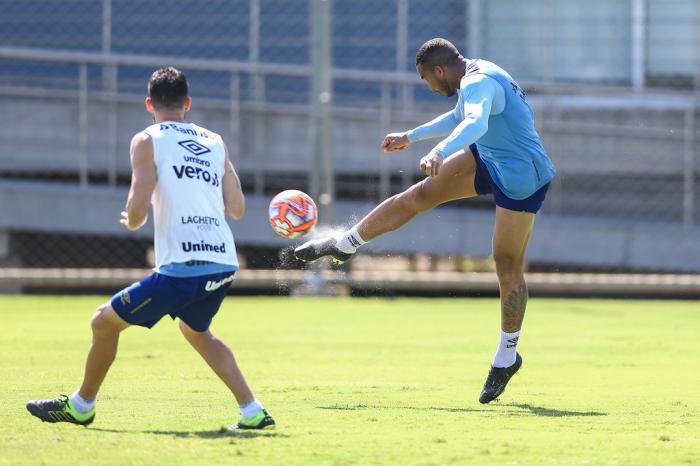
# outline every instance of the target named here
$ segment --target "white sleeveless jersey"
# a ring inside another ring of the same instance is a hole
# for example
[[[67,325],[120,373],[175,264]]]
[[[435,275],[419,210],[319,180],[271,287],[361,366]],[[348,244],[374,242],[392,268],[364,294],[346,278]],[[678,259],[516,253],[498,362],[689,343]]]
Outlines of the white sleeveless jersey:
[[[195,260],[238,266],[233,235],[226,221],[222,187],[222,179],[224,175],[226,155],[223,142],[219,135],[194,124],[167,121],[147,127],[144,132],[150,136],[153,143],[154,157],[157,173],[157,183],[151,200],[154,213],[154,236],[156,271],[162,266],[173,263],[180,263]]]

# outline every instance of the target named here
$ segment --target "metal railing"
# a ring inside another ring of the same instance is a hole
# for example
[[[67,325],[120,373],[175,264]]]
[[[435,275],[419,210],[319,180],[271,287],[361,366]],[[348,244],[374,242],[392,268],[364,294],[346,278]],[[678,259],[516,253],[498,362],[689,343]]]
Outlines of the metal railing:
[[[79,180],[82,187],[89,185],[88,106],[90,101],[95,100],[106,103],[109,109],[106,129],[108,170],[107,177],[109,186],[116,186],[117,174],[117,102],[141,100],[141,96],[117,92],[120,67],[153,67],[171,65],[185,69],[229,73],[229,95],[218,99],[203,99],[202,106],[228,110],[230,137],[228,144],[232,156],[236,161],[241,155],[241,113],[245,110],[258,115],[283,112],[312,119],[311,97],[308,105],[269,103],[265,101],[264,78],[268,76],[300,77],[309,79],[315,70],[309,66],[265,63],[249,61],[197,59],[123,54],[78,52],[12,47],[0,47],[0,59],[77,65],[77,91],[61,91],[24,86],[0,86],[0,95],[31,95],[73,99],[77,100],[79,129],[76,142],[79,149]],[[573,90],[571,86],[524,83],[523,87],[536,87],[549,93],[532,100],[539,113],[548,115],[538,120],[538,131],[556,134],[567,133],[581,133],[593,136],[607,135],[637,138],[662,138],[682,143],[682,181],[683,225],[690,226],[695,225],[697,188],[696,183],[698,130],[694,116],[699,107],[696,95],[689,92],[677,94],[683,97],[660,105],[682,115],[683,127],[674,129],[625,126],[561,121],[557,114],[557,108],[561,108],[557,95]],[[363,108],[334,106],[332,114],[348,118],[373,119],[386,133],[397,123],[415,123],[431,116],[424,110],[418,109],[413,98],[415,86],[422,84],[415,74],[395,71],[375,71],[333,68],[331,74],[331,80],[344,80],[379,84],[381,91],[375,107]],[[258,195],[264,192],[265,186],[264,148],[265,126],[258,121],[253,135],[254,191]],[[378,165],[378,196],[381,200],[390,194],[391,173],[388,158],[384,157]],[[100,90],[91,90],[88,69],[89,65],[99,65],[109,70]],[[602,86],[576,86],[576,92],[628,93],[633,96],[632,87]],[[244,101],[241,80],[243,75],[258,77],[261,90],[252,93],[252,100]],[[401,177],[403,188],[411,184],[415,170],[404,164]],[[551,213],[560,213],[556,206],[560,180],[556,180],[552,190]],[[567,148],[555,147],[550,149],[555,158]]]

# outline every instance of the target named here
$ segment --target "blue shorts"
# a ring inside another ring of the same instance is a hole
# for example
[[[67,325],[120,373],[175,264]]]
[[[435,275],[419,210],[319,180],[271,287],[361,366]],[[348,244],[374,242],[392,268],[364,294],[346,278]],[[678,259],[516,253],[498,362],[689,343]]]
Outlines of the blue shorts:
[[[492,193],[496,204],[501,207],[510,210],[524,212],[537,213],[540,209],[545,199],[547,191],[549,187],[549,183],[543,186],[533,194],[525,199],[517,200],[508,197],[496,184],[491,177],[490,173],[480,156],[476,144],[471,144],[469,148],[473,155],[476,163],[476,170],[474,182],[475,191],[480,195]]]
[[[202,332],[208,329],[214,316],[217,312],[232,282],[235,272],[228,272],[192,277],[173,277],[155,272],[112,296],[111,304],[118,315],[129,324],[151,328],[167,313],[174,319],[178,317],[194,330]]]

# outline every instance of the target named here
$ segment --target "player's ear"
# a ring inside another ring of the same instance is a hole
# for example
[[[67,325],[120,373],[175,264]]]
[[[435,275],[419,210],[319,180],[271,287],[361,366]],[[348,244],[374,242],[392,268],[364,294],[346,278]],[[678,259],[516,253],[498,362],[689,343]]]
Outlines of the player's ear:
[[[184,108],[185,112],[188,112],[190,109],[192,100],[190,96],[187,96],[185,99],[184,104]]]
[[[443,65],[435,65],[434,69],[433,67],[433,72],[437,77],[441,78],[445,77],[446,73],[446,69],[445,68]]]
[[[146,97],[144,103],[146,108],[149,113],[154,113],[155,111],[152,100],[150,97]]]

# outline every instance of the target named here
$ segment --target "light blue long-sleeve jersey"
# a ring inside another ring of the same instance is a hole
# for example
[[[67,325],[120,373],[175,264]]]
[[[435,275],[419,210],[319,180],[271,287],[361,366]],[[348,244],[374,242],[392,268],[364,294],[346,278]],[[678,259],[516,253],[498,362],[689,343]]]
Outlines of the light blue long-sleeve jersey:
[[[482,159],[496,185],[509,197],[517,200],[526,198],[551,181],[555,173],[554,166],[544,149],[534,126],[534,113],[521,89],[507,72],[493,63],[483,60],[473,60],[468,63],[458,91],[458,101],[455,109],[440,116],[431,121],[407,132],[409,142],[448,135],[433,149],[444,157],[475,143]]]

